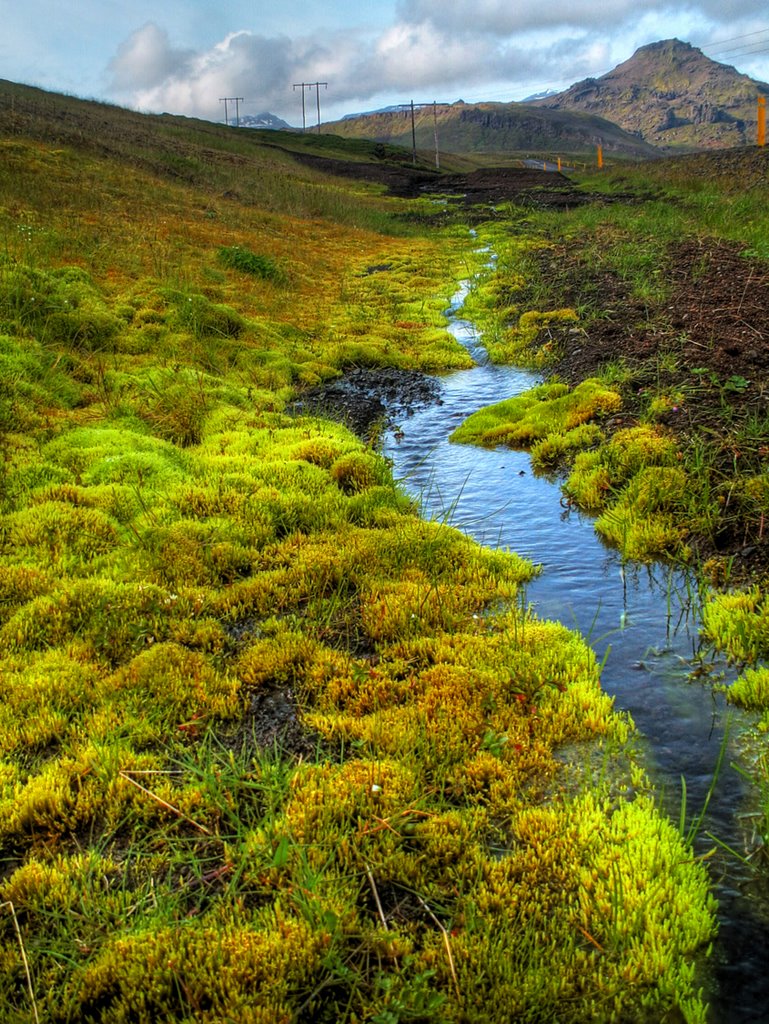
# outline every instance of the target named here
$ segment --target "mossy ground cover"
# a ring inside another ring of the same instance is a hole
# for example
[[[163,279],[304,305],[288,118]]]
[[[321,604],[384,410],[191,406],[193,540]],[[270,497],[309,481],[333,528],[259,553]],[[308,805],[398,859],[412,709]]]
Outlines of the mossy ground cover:
[[[0,412],[3,470],[0,497],[0,963],[0,1016],[10,1022],[39,1017],[53,1022],[542,1021],[705,1019],[694,963],[714,933],[707,875],[676,828],[657,809],[632,751],[632,725],[601,691],[595,657],[579,636],[528,614],[524,587],[536,569],[513,554],[484,550],[442,523],[421,521],[380,456],[340,424],[285,412],[300,391],[353,366],[393,365],[432,371],[467,365],[467,355],[444,330],[442,314],[458,276],[477,264],[466,231],[432,237],[373,231],[371,222],[396,225],[397,202],[315,177],[320,213],[309,215],[304,184],[292,216],[290,182],[248,204],[77,150],[14,138],[1,140]],[[564,764],[560,749],[584,752]]]

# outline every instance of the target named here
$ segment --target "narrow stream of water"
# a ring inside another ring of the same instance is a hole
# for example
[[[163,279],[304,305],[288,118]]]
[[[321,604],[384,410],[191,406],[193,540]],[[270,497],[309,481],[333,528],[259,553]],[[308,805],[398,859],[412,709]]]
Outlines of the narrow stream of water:
[[[456,314],[467,292],[465,287],[453,298],[449,328],[478,364],[444,378],[440,402],[411,415],[388,432],[383,449],[406,491],[420,499],[424,516],[449,522],[485,545],[514,551],[542,566],[542,573],[527,587],[527,598],[541,618],[558,619],[587,638],[600,658],[607,654],[602,676],[603,689],[615,697],[616,707],[630,712],[647,747],[650,771],[669,813],[677,820],[681,801],[681,776],[686,779],[686,806],[690,816],[699,812],[707,799],[726,727],[730,742],[696,846],[700,854],[716,849],[709,862],[720,907],[720,928],[713,959],[716,987],[710,996],[712,1024],[745,1024],[769,1020],[769,893],[754,879],[752,869],[716,845],[706,832],[739,851],[745,847],[747,783],[729,762],[735,758],[734,740],[745,717],[726,708],[723,698],[689,675],[697,664],[697,622],[685,576],[666,567],[623,567],[621,558],[601,544],[588,517],[563,507],[558,483],[533,474],[528,454],[503,448],[492,450],[448,444],[448,436],[470,413],[530,388],[542,378],[528,371],[490,364],[476,329]],[[712,671],[729,672],[726,664],[715,662]]]

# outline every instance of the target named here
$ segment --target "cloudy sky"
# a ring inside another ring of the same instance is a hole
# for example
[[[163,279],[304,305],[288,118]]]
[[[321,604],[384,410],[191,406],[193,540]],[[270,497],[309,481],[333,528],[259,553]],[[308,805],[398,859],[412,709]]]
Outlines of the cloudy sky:
[[[302,83],[329,83],[319,88],[322,121],[394,103],[499,100],[519,100],[546,89],[561,89],[589,75],[599,76],[632,55],[637,46],[674,36],[700,47],[706,54],[763,81],[769,81],[769,9],[765,0],[479,0],[185,0],[81,0],[76,4],[62,4],[60,0],[0,0],[0,77],[86,98],[99,98],[144,111],[167,112],[223,120],[222,97],[241,97],[240,114],[269,111],[298,126],[302,121]],[[308,126],[316,121],[316,90],[304,89]]]

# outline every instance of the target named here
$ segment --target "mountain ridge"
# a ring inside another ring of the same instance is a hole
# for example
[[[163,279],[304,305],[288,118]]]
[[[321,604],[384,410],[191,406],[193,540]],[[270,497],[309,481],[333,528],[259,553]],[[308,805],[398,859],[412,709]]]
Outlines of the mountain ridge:
[[[458,103],[421,107],[414,111],[413,129],[417,148],[422,151],[435,151],[437,137],[440,150],[450,153],[517,157],[523,154],[557,153],[575,155],[593,154],[599,145],[606,153],[635,160],[656,156],[655,149],[638,136],[595,114],[576,111],[559,111],[522,103]],[[345,137],[363,137],[380,143],[412,146],[412,121],[408,110],[376,112],[325,124],[322,130]]]
[[[726,148],[755,143],[756,101],[759,95],[769,96],[769,85],[738,72],[733,66],[714,61],[689,43],[675,38],[648,44],[637,49],[630,58],[599,78],[586,78],[555,95],[532,101],[533,106],[554,110],[590,113],[604,117],[665,151]]]

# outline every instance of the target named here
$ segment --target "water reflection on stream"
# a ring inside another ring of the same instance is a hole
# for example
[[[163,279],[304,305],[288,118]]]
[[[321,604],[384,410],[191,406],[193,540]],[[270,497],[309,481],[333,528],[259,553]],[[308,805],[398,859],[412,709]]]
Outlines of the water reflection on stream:
[[[610,647],[602,675],[603,688],[615,697],[617,707],[630,712],[647,746],[650,770],[670,814],[677,820],[681,796],[681,776],[685,776],[687,809],[697,814],[706,801],[728,718],[732,719],[730,736],[738,734],[740,718],[710,688],[689,678],[697,645],[696,628],[685,577],[664,567],[623,567],[619,556],[602,545],[589,518],[562,507],[559,485],[532,473],[528,454],[507,449],[487,450],[447,443],[449,434],[473,411],[526,390],[542,379],[528,371],[490,364],[473,326],[455,315],[465,295],[464,289],[454,298],[450,330],[469,350],[478,365],[444,378],[441,402],[408,416],[384,437],[384,454],[393,461],[394,473],[409,493],[420,499],[425,516],[447,521],[487,546],[507,548],[542,565],[542,574],[527,587],[527,598],[541,618],[557,619],[587,637],[601,659]],[[713,958],[719,989],[710,995],[712,1024],[744,1024],[769,1020],[769,893],[760,893],[748,867],[718,848],[710,863],[720,907],[720,931]],[[730,749],[722,768],[696,848],[702,854],[716,846],[705,830],[737,849],[744,847],[739,816],[748,789],[743,777],[728,764],[735,753]],[[727,671],[726,665],[715,663],[715,672]],[[754,911],[762,905],[761,920]]]

